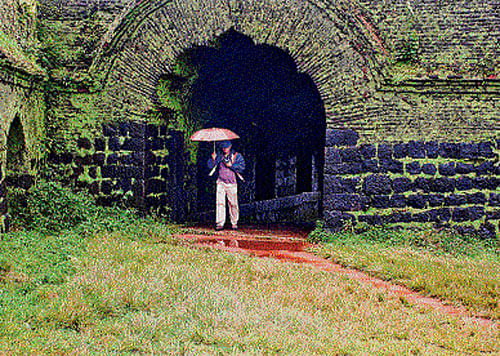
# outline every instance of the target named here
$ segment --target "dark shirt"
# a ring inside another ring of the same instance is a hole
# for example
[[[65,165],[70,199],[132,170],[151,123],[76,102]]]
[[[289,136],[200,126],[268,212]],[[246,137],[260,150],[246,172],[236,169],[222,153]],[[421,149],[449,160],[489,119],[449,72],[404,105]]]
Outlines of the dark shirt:
[[[245,169],[245,162],[242,155],[238,153],[231,150],[229,155],[227,159],[231,159],[234,160],[231,167],[227,167],[223,162],[224,156],[223,154],[217,154],[215,161],[211,158],[209,159],[207,164],[209,169],[213,169],[217,163],[218,169],[218,181],[223,181],[221,182],[232,184],[236,183],[236,176],[235,172],[240,173]]]

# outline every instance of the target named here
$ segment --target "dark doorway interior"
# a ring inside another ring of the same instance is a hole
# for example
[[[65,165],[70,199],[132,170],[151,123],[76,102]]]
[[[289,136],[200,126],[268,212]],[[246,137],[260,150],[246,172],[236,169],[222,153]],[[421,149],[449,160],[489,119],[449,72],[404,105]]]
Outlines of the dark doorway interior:
[[[20,173],[24,170],[26,149],[25,143],[25,139],[22,125],[20,119],[16,116],[13,121],[10,127],[7,139],[7,170],[13,173]]]
[[[167,109],[176,112],[176,118],[192,129],[212,127],[225,127],[241,135],[241,139],[234,141],[234,147],[244,155],[249,170],[245,174],[246,181],[240,190],[240,201],[247,202],[276,198],[278,191],[296,193],[311,191],[313,187],[313,155],[319,164],[315,165],[316,175],[321,181],[325,126],[325,112],[321,97],[312,79],[307,74],[299,72],[293,59],[287,51],[265,44],[255,44],[251,38],[231,29],[219,37],[209,46],[195,46],[180,54],[172,72],[160,79],[162,109]],[[211,144],[201,144],[197,153],[198,210],[213,208],[213,178],[208,177],[206,162],[213,148]],[[281,171],[276,170],[278,165],[287,166]],[[286,189],[281,189],[279,184],[287,184]]]

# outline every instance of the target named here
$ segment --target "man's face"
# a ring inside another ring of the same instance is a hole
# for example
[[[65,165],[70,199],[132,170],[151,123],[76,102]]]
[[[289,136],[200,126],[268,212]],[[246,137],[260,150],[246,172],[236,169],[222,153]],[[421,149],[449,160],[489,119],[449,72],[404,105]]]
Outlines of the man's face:
[[[230,150],[231,150],[231,146],[230,146],[226,148],[223,148],[223,151],[225,155],[229,154]]]

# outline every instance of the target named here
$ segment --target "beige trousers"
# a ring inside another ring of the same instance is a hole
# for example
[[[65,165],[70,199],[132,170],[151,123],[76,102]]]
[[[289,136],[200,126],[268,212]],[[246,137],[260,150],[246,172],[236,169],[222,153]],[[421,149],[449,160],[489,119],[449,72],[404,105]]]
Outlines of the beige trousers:
[[[216,227],[221,228],[224,226],[226,218],[226,195],[229,205],[229,210],[230,220],[233,227],[237,227],[239,216],[239,211],[237,193],[237,184],[230,184],[219,181],[217,181],[216,190]]]

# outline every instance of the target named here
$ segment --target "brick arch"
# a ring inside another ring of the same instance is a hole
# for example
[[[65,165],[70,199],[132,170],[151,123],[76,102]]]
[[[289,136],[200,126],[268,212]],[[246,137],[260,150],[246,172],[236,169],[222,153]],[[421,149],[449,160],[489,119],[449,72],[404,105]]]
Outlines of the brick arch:
[[[299,70],[311,76],[321,94],[325,107],[327,122],[330,127],[346,125],[338,114],[345,102],[363,99],[369,83],[373,88],[384,69],[381,60],[385,55],[385,49],[362,8],[351,1],[334,1],[310,0],[287,2],[275,0],[202,0],[187,2],[179,0],[135,1],[105,37],[100,52],[93,65],[93,72],[102,78],[103,87],[114,107],[130,115],[141,115],[150,105],[159,76],[169,71],[179,53],[193,45],[207,44],[216,37],[231,28],[251,37],[257,43],[266,43],[288,51],[296,63]]]

